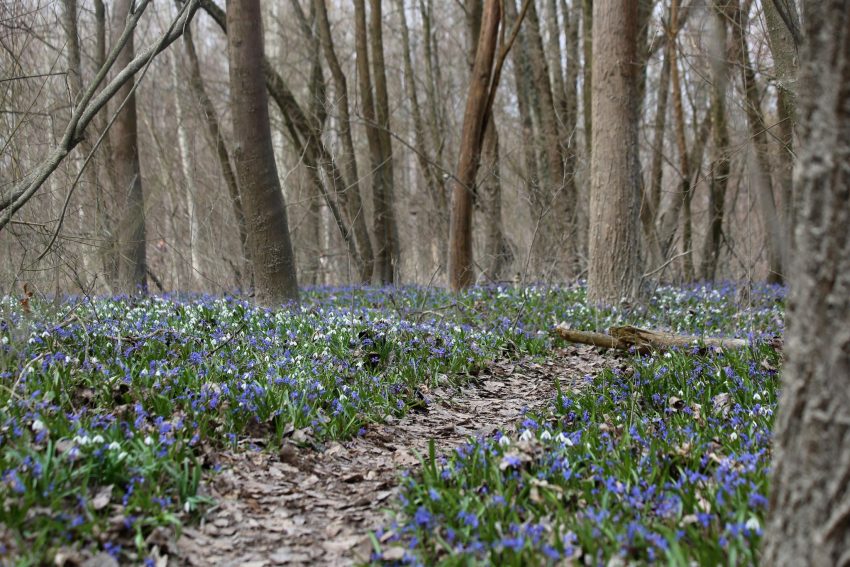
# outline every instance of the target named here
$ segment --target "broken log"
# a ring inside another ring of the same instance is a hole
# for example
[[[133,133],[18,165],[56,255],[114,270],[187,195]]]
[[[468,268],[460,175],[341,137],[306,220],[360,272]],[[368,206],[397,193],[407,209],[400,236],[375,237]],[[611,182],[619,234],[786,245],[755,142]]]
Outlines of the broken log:
[[[625,350],[633,348],[641,353],[647,353],[654,350],[668,350],[673,348],[692,347],[723,349],[738,349],[748,346],[748,341],[744,339],[730,338],[716,338],[681,335],[643,329],[631,326],[616,326],[609,329],[607,334],[574,330],[569,328],[564,324],[559,324],[554,329],[558,336],[570,342],[585,344],[606,348]]]

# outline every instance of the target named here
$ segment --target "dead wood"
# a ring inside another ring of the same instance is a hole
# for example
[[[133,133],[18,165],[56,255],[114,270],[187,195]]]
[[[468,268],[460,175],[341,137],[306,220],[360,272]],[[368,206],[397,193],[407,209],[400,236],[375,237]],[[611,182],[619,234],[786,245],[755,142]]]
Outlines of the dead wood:
[[[576,343],[587,344],[604,348],[611,348],[623,350],[634,348],[641,353],[645,353],[655,350],[668,350],[674,348],[697,346],[703,348],[738,349],[748,346],[748,341],[744,339],[728,338],[715,338],[681,335],[643,329],[631,326],[616,326],[609,329],[607,334],[574,330],[569,328],[563,323],[555,327],[556,334],[567,341]]]

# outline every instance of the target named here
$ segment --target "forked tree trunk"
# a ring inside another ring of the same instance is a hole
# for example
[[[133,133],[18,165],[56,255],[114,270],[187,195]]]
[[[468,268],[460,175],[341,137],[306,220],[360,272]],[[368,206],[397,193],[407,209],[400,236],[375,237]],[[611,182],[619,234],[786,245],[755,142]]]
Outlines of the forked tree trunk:
[[[116,191],[122,204],[120,215],[115,252],[117,256],[117,287],[121,292],[130,293],[147,290],[145,211],[138,147],[136,100],[132,90],[134,82],[128,81],[116,92],[115,99],[118,105],[129,96],[126,104],[119,114],[111,129]],[[114,29],[123,30],[125,21],[133,5],[133,0],[116,0],[114,7]],[[134,43],[132,35],[116,59],[115,65],[119,70],[125,67],[134,59]]]
[[[791,287],[786,338],[786,361],[782,374],[781,397],[775,424],[770,503],[762,564],[778,567],[847,565],[850,561],[850,389],[846,386],[850,370],[850,247],[850,51],[850,11],[845,0],[824,0],[810,6],[805,15],[806,29],[800,79],[800,144],[795,178],[803,207],[799,213],[795,260],[789,278]]]
[[[588,301],[613,304],[622,300],[633,301],[638,297],[641,273],[639,261],[640,239],[639,211],[640,205],[640,175],[638,159],[637,70],[635,63],[637,31],[637,4],[630,0],[595,0],[593,14],[593,92],[592,119],[595,129],[592,139],[590,221],[590,263],[588,275]]]
[[[266,90],[263,73],[263,45],[261,16],[259,0],[227,0],[228,47],[231,103],[234,129],[236,170],[248,231],[249,248],[254,265],[256,301],[262,305],[277,305],[285,301],[298,299],[298,288],[285,204],[278,176],[272,145]]]
[[[488,102],[501,18],[500,0],[485,0],[477,48],[468,90],[456,176],[452,183],[452,209],[449,248],[449,282],[453,291],[458,291],[471,285],[474,279],[472,251],[472,214],[473,194],[482,146],[483,131],[487,118]]]

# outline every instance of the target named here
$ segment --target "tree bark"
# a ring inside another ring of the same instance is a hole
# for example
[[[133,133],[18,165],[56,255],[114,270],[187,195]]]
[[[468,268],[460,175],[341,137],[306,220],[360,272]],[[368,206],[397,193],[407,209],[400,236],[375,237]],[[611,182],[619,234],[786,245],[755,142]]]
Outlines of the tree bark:
[[[145,209],[138,148],[136,101],[132,82],[127,81],[115,94],[119,103],[127,97],[127,103],[119,113],[111,130],[116,189],[122,204],[115,252],[117,256],[117,288],[124,293],[147,292]],[[133,7],[133,0],[115,0],[114,29],[121,30]],[[134,41],[132,35],[119,53],[115,61],[119,68],[126,68],[134,58]]]
[[[185,186],[185,197],[189,228],[189,238],[188,243],[191,274],[194,290],[203,290],[203,276],[201,268],[200,241],[200,219],[196,204],[197,190],[197,185],[195,181],[193,157],[190,146],[189,133],[186,124],[186,111],[181,94],[181,83],[178,72],[177,53],[171,52],[171,70],[176,112],[175,117],[176,122],[179,160]]]
[[[471,285],[474,280],[472,248],[472,209],[474,189],[481,151],[484,129],[487,119],[492,77],[501,19],[502,15],[499,0],[485,0],[480,31],[467,97],[456,177],[452,183],[452,210],[449,247],[449,282],[452,290],[456,292]]]
[[[791,291],[787,315],[786,350],[787,360],[783,368],[780,403],[775,422],[770,504],[761,563],[778,567],[847,565],[850,560],[850,494],[847,480],[850,475],[850,391],[847,387],[850,365],[850,243],[850,84],[850,15],[844,0],[826,0],[807,6],[799,97],[799,162],[794,176],[802,202],[796,234],[796,254],[789,276]]]
[[[596,128],[592,139],[590,221],[590,262],[588,276],[588,300],[594,303],[616,304],[622,300],[633,301],[639,296],[640,274],[639,254],[640,235],[639,231],[640,187],[638,155],[637,75],[636,58],[637,23],[637,3],[626,0],[595,0],[593,10],[593,90],[592,121]]]
[[[391,284],[396,281],[400,255],[398,231],[395,214],[393,153],[390,133],[389,104],[384,55],[382,21],[382,0],[370,0],[369,29],[376,126],[376,133],[380,143],[381,157],[375,172],[380,182],[380,190],[375,192],[375,229],[381,244],[376,257],[379,281],[384,284]]]
[[[366,221],[366,216],[360,191],[359,177],[351,129],[350,106],[348,95],[348,82],[338,58],[333,43],[325,0],[314,0],[320,41],[330,71],[336,97],[341,148],[341,169],[345,185],[343,191],[348,195],[347,204],[347,213],[352,225],[359,250],[363,261],[360,273],[361,282],[370,282],[374,263],[373,251]]]
[[[235,159],[237,176],[248,228],[248,241],[254,265],[256,300],[260,305],[273,306],[288,301],[298,301],[298,288],[285,204],[278,176],[272,145],[268,111],[268,102],[263,73],[263,39],[259,0],[228,0],[227,7],[228,46],[231,99],[235,145]]]
[[[784,268],[787,264],[788,250],[787,236],[778,213],[773,190],[773,185],[770,174],[771,170],[767,129],[761,107],[761,94],[750,59],[746,30],[748,23],[747,15],[741,8],[739,0],[735,0],[732,8],[734,13],[733,37],[734,43],[737,47],[742,81],[746,99],[744,105],[747,117],[750,135],[756,159],[753,168],[757,198],[765,230],[765,245],[768,255],[768,282],[781,283],[784,277]]]
[[[714,154],[709,190],[709,222],[703,246],[701,269],[702,280],[715,280],[720,249],[725,208],[725,199],[730,171],[730,142],[726,114],[726,89],[728,82],[728,69],[726,56],[727,20],[724,15],[723,0],[713,0],[712,17],[714,33],[711,64],[712,70],[711,105]]]

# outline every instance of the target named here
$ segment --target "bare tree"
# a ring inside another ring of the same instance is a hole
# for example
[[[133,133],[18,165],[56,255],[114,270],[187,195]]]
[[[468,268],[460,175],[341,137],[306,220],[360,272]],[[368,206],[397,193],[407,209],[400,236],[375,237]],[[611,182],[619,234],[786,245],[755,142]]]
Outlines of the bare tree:
[[[795,175],[802,205],[797,230],[794,269],[789,272],[791,288],[786,337],[786,360],[782,374],[782,393],[775,425],[770,505],[762,563],[778,567],[802,565],[822,566],[845,565],[850,561],[850,494],[846,488],[850,469],[850,392],[845,385],[850,371],[850,335],[846,324],[850,314],[850,189],[848,170],[850,157],[850,11],[844,0],[829,0],[810,6],[805,14],[806,30],[800,79],[800,158]]]
[[[595,126],[592,141],[591,166],[591,182],[588,299],[596,303],[616,303],[624,299],[630,301],[638,298],[641,272],[639,263],[640,235],[639,223],[640,187],[638,156],[636,70],[637,4],[626,0],[595,0],[593,8],[593,92],[592,121]]]
[[[268,112],[268,101],[263,73],[263,39],[258,30],[262,29],[259,0],[230,0],[227,5],[228,47],[232,111],[235,143],[235,158],[237,177],[248,229],[248,240],[254,271],[257,302],[264,305],[273,305],[290,300],[298,300],[298,288],[285,204],[278,176],[273,152]]]

